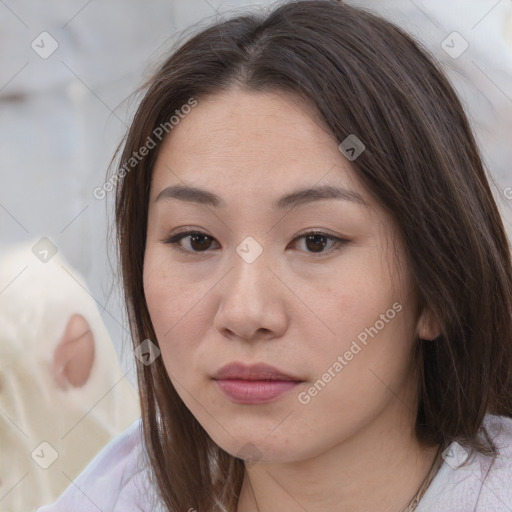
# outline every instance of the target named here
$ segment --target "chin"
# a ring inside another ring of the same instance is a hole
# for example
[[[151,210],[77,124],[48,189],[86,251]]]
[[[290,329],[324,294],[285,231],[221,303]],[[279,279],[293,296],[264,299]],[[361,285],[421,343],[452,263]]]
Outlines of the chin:
[[[216,424],[214,431],[206,429],[213,441],[222,449],[231,455],[246,461],[246,465],[249,467],[259,462],[264,463],[280,463],[297,461],[312,455],[314,448],[305,447],[303,442],[291,440],[289,434],[284,430],[271,436],[268,435],[275,427],[270,428],[266,425],[258,430],[253,423],[244,426],[239,424],[229,429],[230,435]]]

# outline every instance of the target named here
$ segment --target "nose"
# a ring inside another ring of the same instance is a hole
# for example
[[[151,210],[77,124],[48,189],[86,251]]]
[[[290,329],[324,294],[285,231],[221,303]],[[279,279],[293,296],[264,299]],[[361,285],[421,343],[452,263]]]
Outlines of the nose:
[[[221,283],[220,291],[221,299],[214,320],[214,326],[223,336],[248,341],[277,338],[283,335],[288,325],[288,320],[286,301],[290,299],[286,295],[287,289],[277,276],[278,272],[269,260],[264,250],[255,260],[249,263],[236,253],[232,260],[233,266]]]

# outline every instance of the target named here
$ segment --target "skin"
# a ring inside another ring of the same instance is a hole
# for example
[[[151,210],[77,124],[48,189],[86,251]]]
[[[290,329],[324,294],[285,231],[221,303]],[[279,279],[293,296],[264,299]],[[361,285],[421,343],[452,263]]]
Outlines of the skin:
[[[290,94],[253,92],[236,88],[202,100],[173,130],[160,150],[152,176],[144,268],[144,291],[165,367],[180,397],[216,443],[232,455],[248,460],[237,512],[302,511],[399,511],[412,499],[430,469],[438,446],[421,447],[414,434],[416,387],[411,356],[416,338],[433,339],[439,331],[427,311],[418,312],[396,225],[361,184],[347,159],[340,153],[337,142]],[[212,375],[231,361],[268,363],[305,381],[272,403],[256,405],[235,404],[220,391]],[[297,400],[347,351],[360,333],[374,324],[396,302],[403,307],[306,405]],[[327,184],[340,186],[360,194],[368,206],[341,199],[324,199],[281,212],[272,208],[273,201],[294,190]],[[219,194],[226,204],[221,208],[173,199],[155,201],[161,190],[172,185],[192,185]],[[185,253],[162,242],[187,227],[211,236],[193,244],[189,236],[178,243]],[[248,235],[257,240],[263,252],[249,264],[235,250]],[[297,236],[314,230],[349,241],[342,246],[327,238],[325,248]]]

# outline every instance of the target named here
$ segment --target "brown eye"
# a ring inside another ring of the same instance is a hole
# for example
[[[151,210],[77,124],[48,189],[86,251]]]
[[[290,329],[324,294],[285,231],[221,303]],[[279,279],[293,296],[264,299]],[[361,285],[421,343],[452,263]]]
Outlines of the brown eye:
[[[318,234],[314,234],[306,236],[306,246],[313,252],[320,252],[324,249],[327,244],[326,241],[328,237]]]
[[[212,239],[208,235],[200,234],[195,234],[190,236],[190,244],[192,248],[196,251],[202,251],[207,249],[210,247]]]
[[[188,231],[177,234],[162,242],[171,246],[172,248],[182,252],[192,254],[196,253],[209,252],[215,239],[205,233],[197,231]],[[309,232],[294,238],[293,243],[304,239],[306,248],[305,252],[322,255],[331,253],[332,251],[340,249],[350,241],[321,232]],[[189,243],[185,246],[181,240],[185,240]],[[332,245],[325,250],[329,243]]]
[[[162,241],[166,244],[170,245],[177,250],[184,252],[198,252],[204,252],[210,249],[212,242],[215,239],[204,233],[196,231],[185,232],[179,233],[171,237],[168,240]],[[182,240],[188,240],[188,247],[181,244]]]
[[[296,242],[300,240],[304,240],[304,244],[306,248],[305,251],[314,254],[327,254],[335,250],[340,249],[350,241],[321,232],[309,232],[296,237],[293,242]],[[325,251],[324,249],[330,244],[330,245]]]

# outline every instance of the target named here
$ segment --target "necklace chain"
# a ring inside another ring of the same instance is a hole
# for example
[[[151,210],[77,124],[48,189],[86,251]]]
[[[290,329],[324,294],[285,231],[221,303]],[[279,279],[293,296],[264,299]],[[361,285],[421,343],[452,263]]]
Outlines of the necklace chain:
[[[438,450],[430,470],[416,494],[413,498],[411,502],[403,509],[399,512],[411,512],[415,511],[420,501],[437,473],[439,469],[442,464],[442,444]],[[259,512],[259,508],[257,503],[255,503],[258,511]]]
[[[416,494],[412,500],[401,512],[411,512],[415,511],[420,501],[437,473],[439,469],[442,464],[442,444],[438,450],[430,470]]]

